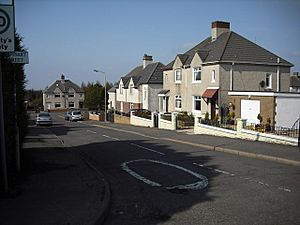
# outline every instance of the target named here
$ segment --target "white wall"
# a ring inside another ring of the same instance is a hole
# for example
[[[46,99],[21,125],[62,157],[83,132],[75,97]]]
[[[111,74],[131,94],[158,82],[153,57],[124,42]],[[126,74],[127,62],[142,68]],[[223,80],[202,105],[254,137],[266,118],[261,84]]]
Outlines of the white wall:
[[[300,117],[300,95],[298,95],[294,97],[276,97],[276,103],[277,105],[275,110],[276,112],[275,118],[276,124],[276,126],[291,128],[296,120]]]

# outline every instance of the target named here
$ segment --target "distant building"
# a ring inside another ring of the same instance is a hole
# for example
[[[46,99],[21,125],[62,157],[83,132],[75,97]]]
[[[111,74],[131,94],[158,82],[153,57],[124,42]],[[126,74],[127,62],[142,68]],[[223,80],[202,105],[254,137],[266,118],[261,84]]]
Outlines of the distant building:
[[[292,76],[290,78],[290,92],[298,92],[299,94],[300,90],[300,76],[299,72],[294,72]]]
[[[43,104],[44,110],[58,110],[70,108],[83,108],[84,96],[84,90],[81,88],[76,84],[69,80],[65,79],[65,75],[61,75],[61,79],[55,81],[48,87],[43,91]]]

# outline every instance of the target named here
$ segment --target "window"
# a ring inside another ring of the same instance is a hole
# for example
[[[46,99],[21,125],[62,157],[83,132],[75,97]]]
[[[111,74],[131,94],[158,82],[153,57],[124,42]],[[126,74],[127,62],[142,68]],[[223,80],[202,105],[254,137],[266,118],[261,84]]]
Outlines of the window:
[[[216,74],[215,70],[212,70],[211,82],[216,82]]]
[[[148,99],[147,98],[147,89],[148,88],[144,87],[144,100]]]
[[[195,67],[197,68],[193,68],[193,82],[200,82],[201,80],[201,67]]]
[[[68,105],[69,108],[74,108],[75,106],[74,102],[69,102]]]
[[[130,84],[129,89],[131,96],[133,94],[133,90],[134,86],[133,84]]]
[[[268,74],[267,72],[266,77],[266,88],[271,89],[272,87],[272,74]]]
[[[123,91],[124,85],[120,84],[120,91],[119,89],[121,96],[123,93]]]
[[[175,108],[180,109],[181,109],[182,105],[182,103],[181,96],[175,96]]]
[[[177,69],[176,71],[175,69],[175,83],[181,83],[182,77],[181,69]]]
[[[74,93],[70,93],[69,92],[68,97],[73,98],[74,97]]]
[[[60,93],[55,93],[55,98],[60,98]]]
[[[133,109],[134,107],[134,103],[130,103],[130,109]]]
[[[193,109],[199,111],[201,111],[201,97],[199,96],[193,96]]]
[[[60,108],[61,107],[61,103],[59,102],[55,102],[55,108]]]

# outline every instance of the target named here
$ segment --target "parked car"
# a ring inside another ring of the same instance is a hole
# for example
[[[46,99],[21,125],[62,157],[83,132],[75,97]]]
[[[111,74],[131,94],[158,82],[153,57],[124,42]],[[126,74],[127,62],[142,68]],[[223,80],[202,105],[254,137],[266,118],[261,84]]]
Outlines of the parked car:
[[[69,120],[72,121],[77,121],[84,120],[84,116],[82,115],[80,111],[72,111],[70,114]]]
[[[71,112],[74,110],[71,109],[69,110],[65,113],[65,120],[70,120],[71,114]]]
[[[52,125],[53,121],[52,123],[52,118],[48,112],[41,112],[37,114],[36,119],[36,123],[37,127],[39,125]]]

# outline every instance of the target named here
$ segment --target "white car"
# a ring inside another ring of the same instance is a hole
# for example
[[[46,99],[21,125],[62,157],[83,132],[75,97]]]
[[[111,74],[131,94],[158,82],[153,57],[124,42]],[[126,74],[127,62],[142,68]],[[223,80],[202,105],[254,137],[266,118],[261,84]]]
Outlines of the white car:
[[[72,111],[69,116],[69,120],[72,121],[77,121],[84,120],[84,116],[82,115],[80,111]]]
[[[36,123],[37,127],[39,125],[52,125],[53,121],[52,123],[52,118],[48,112],[41,112],[37,114],[36,119]]]

